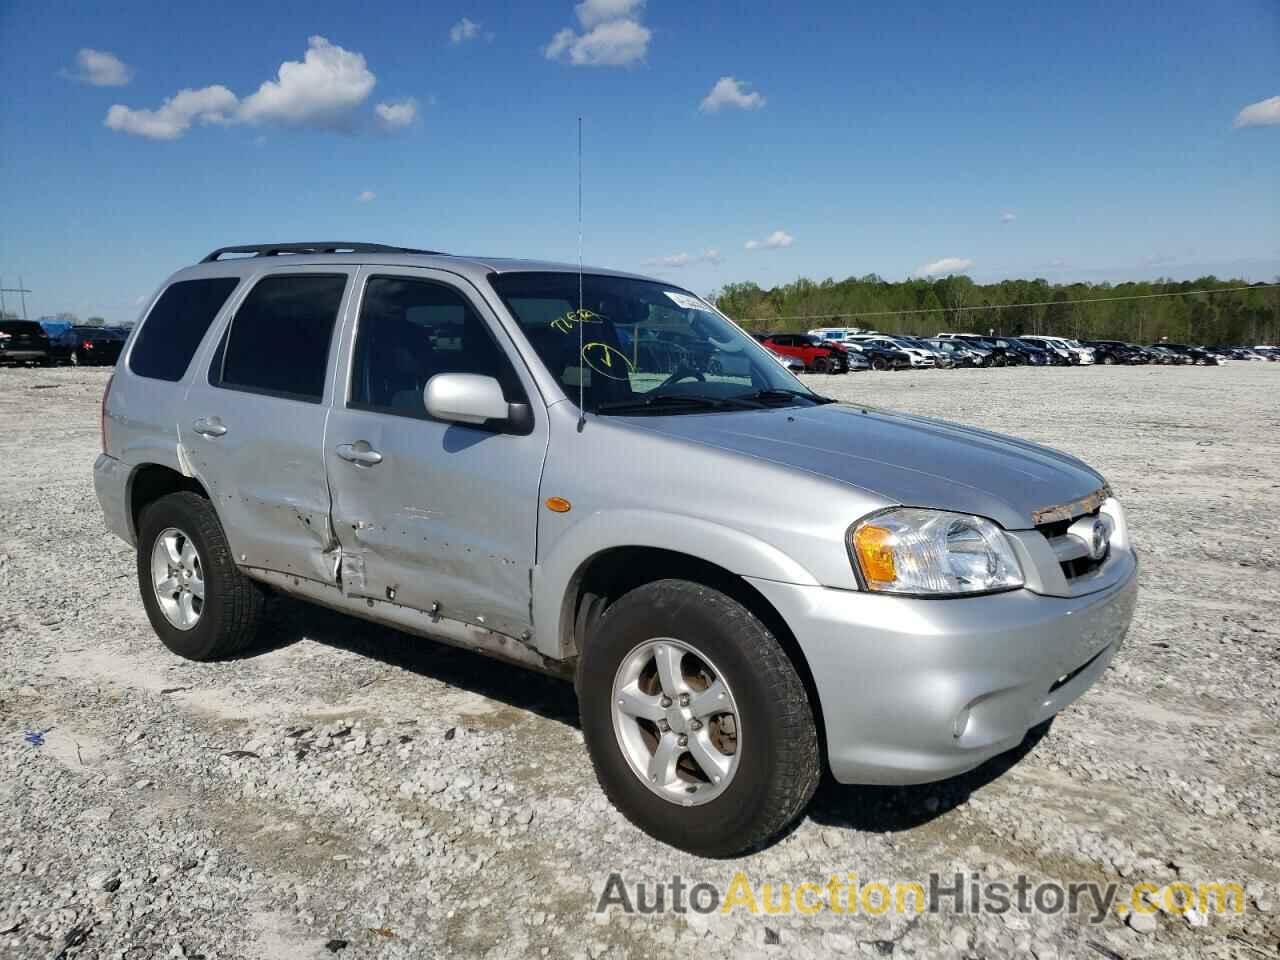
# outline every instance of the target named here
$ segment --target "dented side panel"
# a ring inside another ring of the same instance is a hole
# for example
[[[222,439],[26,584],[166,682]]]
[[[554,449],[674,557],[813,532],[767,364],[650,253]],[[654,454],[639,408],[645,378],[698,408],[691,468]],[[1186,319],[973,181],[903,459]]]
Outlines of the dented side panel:
[[[305,577],[332,584],[338,583],[338,542],[331,523],[330,494],[324,463],[324,438],[331,385],[326,386],[323,402],[315,403],[212,386],[208,379],[208,362],[242,298],[264,274],[309,272],[355,273],[332,268],[265,269],[250,279],[214,325],[195,363],[195,373],[176,423],[176,459],[182,472],[199,479],[211,497],[238,563]],[[329,380],[338,351],[341,322],[352,287],[349,280],[330,345]],[[225,429],[218,436],[196,430],[199,420]]]
[[[514,436],[412,416],[346,408],[346,399],[363,286],[370,275],[396,275],[448,285],[470,301],[508,355],[531,401],[539,397],[537,387],[486,302],[469,286],[443,271],[373,267],[361,270],[347,313],[333,387],[335,396],[324,443],[335,533],[342,556],[343,592],[477,626],[526,641],[532,637],[531,574],[535,558],[540,480],[547,448],[548,430],[543,407],[535,405],[534,428],[530,435]],[[337,449],[349,443],[380,454],[381,462],[369,466],[342,458]]]

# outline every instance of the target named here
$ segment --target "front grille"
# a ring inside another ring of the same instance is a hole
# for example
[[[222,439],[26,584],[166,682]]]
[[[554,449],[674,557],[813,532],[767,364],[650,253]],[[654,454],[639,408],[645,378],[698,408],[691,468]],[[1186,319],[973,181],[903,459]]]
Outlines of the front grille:
[[[1095,516],[1100,512],[1096,510],[1091,513],[1064,520],[1058,520],[1037,525],[1036,529],[1045,537],[1057,557],[1064,576],[1068,581],[1090,574],[1105,563],[1109,555],[1109,550],[1099,559],[1092,558],[1089,553],[1089,546],[1076,537],[1068,535],[1067,531],[1075,523],[1084,518]]]

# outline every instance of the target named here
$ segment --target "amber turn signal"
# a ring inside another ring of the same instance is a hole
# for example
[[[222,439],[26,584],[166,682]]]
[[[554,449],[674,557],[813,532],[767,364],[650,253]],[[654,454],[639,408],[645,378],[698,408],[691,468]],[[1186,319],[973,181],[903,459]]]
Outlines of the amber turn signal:
[[[853,545],[861,569],[866,580],[877,583],[893,583],[897,578],[893,542],[895,535],[888,529],[870,524],[864,524],[857,529],[853,536]]]
[[[571,503],[563,498],[554,496],[545,499],[545,506],[550,510],[557,513],[567,513],[571,508]]]

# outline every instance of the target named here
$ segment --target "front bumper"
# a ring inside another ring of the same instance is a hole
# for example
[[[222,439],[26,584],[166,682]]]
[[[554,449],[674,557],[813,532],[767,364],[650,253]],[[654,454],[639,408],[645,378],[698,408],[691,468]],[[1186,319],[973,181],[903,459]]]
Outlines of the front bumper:
[[[127,464],[106,454],[100,454],[94,464],[94,486],[108,529],[129,544],[134,546],[135,540],[128,508],[128,483],[131,470]]]
[[[818,691],[831,771],[840,783],[919,784],[960,774],[1018,745],[1031,727],[1052,716],[1085,692],[1105,670],[1127,633],[1136,600],[1137,562],[1127,549],[1108,562],[1123,564],[1107,588],[1078,597],[1048,597],[1023,590],[972,598],[918,599],[758,580],[751,581],[789,624],[807,660]]]

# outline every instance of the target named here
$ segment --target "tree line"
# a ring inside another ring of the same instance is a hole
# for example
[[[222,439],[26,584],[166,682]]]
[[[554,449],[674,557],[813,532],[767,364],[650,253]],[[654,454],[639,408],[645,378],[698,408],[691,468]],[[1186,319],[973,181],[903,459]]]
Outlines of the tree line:
[[[1191,281],[1158,280],[1149,282],[1052,284],[1045,279],[1011,280],[979,285],[965,275],[890,281],[871,274],[838,281],[801,279],[766,290],[751,282],[727,284],[713,296],[717,307],[752,331],[799,331],[822,326],[862,327],[888,333],[932,335],[943,331],[1011,335],[1054,335],[1082,339],[1112,339],[1149,344],[1161,340],[1216,345],[1280,344],[1280,286],[1207,276]],[[1196,291],[1231,291],[1205,294]]]

